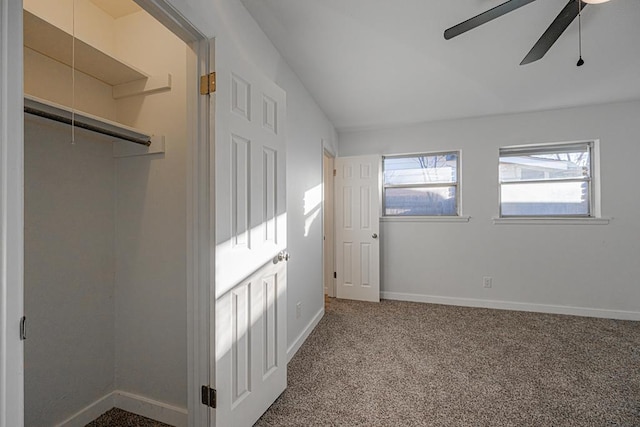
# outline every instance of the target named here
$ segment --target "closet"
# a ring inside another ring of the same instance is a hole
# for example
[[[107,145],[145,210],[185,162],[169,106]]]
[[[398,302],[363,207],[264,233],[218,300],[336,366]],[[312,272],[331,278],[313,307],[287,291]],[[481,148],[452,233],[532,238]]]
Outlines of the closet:
[[[25,426],[32,427],[84,425],[114,406],[174,425],[186,425],[187,387],[186,239],[187,63],[193,53],[186,44],[130,0],[24,0],[25,186],[25,314],[27,318],[27,338],[25,342]]]

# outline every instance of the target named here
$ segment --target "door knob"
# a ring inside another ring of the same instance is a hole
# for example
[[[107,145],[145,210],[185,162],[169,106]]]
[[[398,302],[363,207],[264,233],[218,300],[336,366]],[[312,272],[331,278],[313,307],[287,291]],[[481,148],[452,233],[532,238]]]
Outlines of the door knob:
[[[282,251],[278,253],[277,257],[278,261],[288,261],[290,258],[290,254],[286,251]]]
[[[375,233],[373,233],[372,236],[372,238],[377,239],[378,237],[379,236]]]

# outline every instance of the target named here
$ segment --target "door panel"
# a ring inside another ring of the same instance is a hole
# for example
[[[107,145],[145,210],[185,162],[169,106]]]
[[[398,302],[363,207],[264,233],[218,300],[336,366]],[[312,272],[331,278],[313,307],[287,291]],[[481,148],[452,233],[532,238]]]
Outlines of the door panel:
[[[336,244],[337,298],[343,298],[379,302],[379,211],[379,190],[380,156],[363,156],[361,157],[344,157],[336,159]]]
[[[214,426],[251,426],[286,388],[286,262],[277,255],[286,250],[286,210],[284,125],[286,101],[284,91],[240,58],[237,52],[226,48],[217,41],[215,58],[217,83],[215,98],[216,232],[215,271],[215,377],[212,381],[217,391],[217,406]]]

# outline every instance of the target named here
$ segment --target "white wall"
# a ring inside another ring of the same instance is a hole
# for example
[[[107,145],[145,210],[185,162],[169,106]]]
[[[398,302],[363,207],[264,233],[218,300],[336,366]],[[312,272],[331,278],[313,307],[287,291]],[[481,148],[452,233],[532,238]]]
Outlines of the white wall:
[[[461,149],[462,214],[471,216],[469,223],[383,223],[381,229],[381,287],[384,297],[450,303],[640,319],[640,266],[637,259],[640,252],[640,224],[637,219],[640,203],[635,187],[637,167],[635,163],[640,157],[640,101],[533,113],[427,123],[391,129],[343,132],[339,136],[341,155],[409,153]],[[599,139],[601,156],[602,216],[613,218],[608,225],[494,225],[491,218],[498,215],[498,148],[507,145],[584,140]],[[485,290],[482,285],[483,276],[493,276],[493,287]]]
[[[309,224],[309,230],[305,233],[305,222],[309,219],[304,210],[304,194],[322,184],[322,139],[326,140],[331,148],[337,139],[334,128],[298,79],[244,7],[239,0],[168,0],[174,7],[209,37],[216,37],[218,44],[223,44],[241,53],[245,60],[253,64],[287,92],[287,152],[288,244],[292,258],[288,265],[288,342],[290,347],[296,345],[318,313],[323,309],[322,286],[322,214]],[[295,319],[295,306],[297,302],[302,302],[302,314],[299,319]]]
[[[324,309],[323,261],[322,252],[322,206],[316,203],[321,201],[322,193],[323,155],[322,138],[337,141],[332,129],[318,108],[292,73],[287,69],[288,73],[282,73],[275,81],[287,91],[287,122],[287,189],[288,243],[289,251],[292,257],[288,264],[288,347],[297,346],[302,342],[301,334],[308,332],[307,328],[317,314]],[[296,305],[299,302],[303,303],[301,317],[296,319]]]
[[[186,220],[187,133],[186,128],[186,80],[187,45],[143,11],[115,20],[115,51],[119,57],[150,74],[172,74],[172,90],[117,100],[117,121],[165,136],[166,152],[161,154],[116,159],[116,194],[115,363],[116,389],[137,394],[183,408],[187,407],[187,357]]]
[[[25,426],[43,426],[62,421],[70,415],[113,390],[114,382],[114,225],[114,162],[109,139],[78,129],[76,145],[70,144],[71,130],[69,126],[25,114],[25,314],[28,319],[28,338],[25,342]]]

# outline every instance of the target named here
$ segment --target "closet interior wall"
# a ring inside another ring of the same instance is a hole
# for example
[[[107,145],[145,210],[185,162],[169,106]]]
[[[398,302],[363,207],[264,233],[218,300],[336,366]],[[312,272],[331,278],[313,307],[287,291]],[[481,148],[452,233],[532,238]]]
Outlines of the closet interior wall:
[[[189,55],[193,55],[186,44],[142,10],[119,17],[112,16],[88,0],[75,0],[75,30],[71,21],[73,1],[24,0],[25,9],[36,11],[41,17],[90,44],[154,76],[171,76],[171,89],[117,99],[112,96],[113,86],[81,72],[75,72],[75,108],[107,119],[164,136],[167,149],[163,153],[129,157],[114,157],[114,139],[77,128],[73,145],[70,126],[25,114],[25,310],[28,321],[28,338],[25,342],[25,426],[56,425],[116,390],[183,408],[187,406],[186,202],[186,66]],[[71,107],[71,67],[25,47],[25,93]]]

